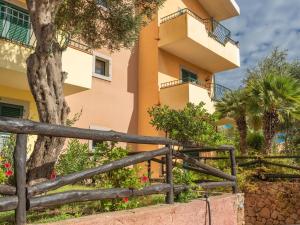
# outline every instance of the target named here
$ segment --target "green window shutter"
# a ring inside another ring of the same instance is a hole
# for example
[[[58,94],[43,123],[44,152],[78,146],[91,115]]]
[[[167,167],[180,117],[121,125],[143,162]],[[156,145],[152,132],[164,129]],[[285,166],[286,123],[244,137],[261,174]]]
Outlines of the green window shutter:
[[[23,44],[29,45],[31,27],[29,14],[24,11],[21,10],[12,5],[0,2],[0,36]]]
[[[24,44],[28,44],[29,40],[29,33],[30,27],[29,20],[29,16],[23,13],[16,10],[12,10],[11,16],[10,19],[10,24],[8,32],[8,38],[15,41],[20,42]]]
[[[24,107],[23,106],[8,104],[4,103],[0,103],[0,116],[11,117],[18,118],[22,118],[23,116]]]
[[[3,32],[5,24],[5,19],[4,21],[5,15],[5,9],[4,5],[0,2],[0,33],[1,37],[4,36],[4,32]]]

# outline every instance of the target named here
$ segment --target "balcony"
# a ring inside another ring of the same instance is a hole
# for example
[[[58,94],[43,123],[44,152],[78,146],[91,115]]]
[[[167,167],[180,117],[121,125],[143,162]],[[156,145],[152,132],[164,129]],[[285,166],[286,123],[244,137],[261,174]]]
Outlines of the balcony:
[[[29,14],[26,11],[15,6],[0,0],[0,85],[23,90],[29,90],[26,73],[26,59],[32,52],[36,44],[36,40],[30,22]],[[61,45],[68,46],[62,57],[63,66],[63,70],[67,72],[68,76],[65,82],[65,94],[68,95],[92,88],[91,87],[93,59],[89,47],[81,43],[70,39],[66,34],[60,33],[57,38],[60,42]]]
[[[161,84],[160,93],[160,103],[163,105],[167,105],[175,109],[182,109],[186,104],[190,102],[191,103],[198,104],[203,101],[205,104],[204,108],[207,109],[209,113],[214,113],[215,109],[214,105],[216,101],[220,101],[226,92],[231,91],[230,89],[218,84],[205,84],[198,80],[185,80],[187,81],[179,80],[173,80],[175,81],[166,82]]]
[[[210,72],[215,73],[236,68],[240,66],[239,48],[238,43],[232,40],[230,31],[220,23],[213,19],[203,19],[188,9],[183,9],[162,18],[159,30],[159,42],[158,44],[160,48],[170,53],[186,60]]]

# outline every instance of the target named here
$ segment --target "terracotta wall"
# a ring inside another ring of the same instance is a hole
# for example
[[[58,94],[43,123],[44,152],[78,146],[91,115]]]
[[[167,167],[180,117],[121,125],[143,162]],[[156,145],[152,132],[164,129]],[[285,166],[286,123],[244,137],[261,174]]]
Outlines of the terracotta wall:
[[[135,49],[131,50],[122,50],[113,54],[104,50],[98,50],[101,54],[111,58],[112,72],[112,79],[110,81],[95,77],[92,78],[92,88],[90,89],[67,97],[67,101],[71,109],[70,117],[72,118],[74,114],[80,112],[82,109],[82,114],[80,118],[76,123],[75,126],[79,127],[88,128],[92,127],[97,128],[111,129],[117,131],[133,134],[137,134],[137,65],[137,54]]]
[[[164,205],[148,207],[137,209],[96,215],[54,223],[50,225],[93,225],[98,224],[121,225],[203,225],[208,224],[208,212],[206,206],[206,202],[203,200],[196,200],[189,203],[185,203],[170,205]],[[212,221],[212,225],[244,225],[243,216],[243,196],[239,195],[233,195],[226,195],[210,198]]]
[[[246,225],[285,225],[300,224],[300,183],[286,182],[260,182],[262,183],[257,183],[249,188],[245,192],[245,217]]]

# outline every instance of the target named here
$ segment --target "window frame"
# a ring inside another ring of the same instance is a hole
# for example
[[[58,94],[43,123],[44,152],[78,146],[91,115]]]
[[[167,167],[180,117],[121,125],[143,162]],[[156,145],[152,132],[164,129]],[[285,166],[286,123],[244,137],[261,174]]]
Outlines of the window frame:
[[[196,81],[200,80],[199,79],[199,74],[193,70],[188,68],[184,66],[180,66],[180,80],[184,81],[183,80],[183,72],[182,74],[183,70],[185,70],[196,75],[197,79]],[[189,82],[191,82],[190,80]]]
[[[23,111],[21,119],[27,119],[29,116],[29,105],[30,103],[25,101],[12,99],[3,97],[0,96],[0,103],[11,105],[19,106],[23,108]]]
[[[112,58],[99,52],[94,52],[93,57],[93,77],[99,78],[108,81],[112,81]],[[97,59],[103,61],[105,64],[105,75],[103,75],[96,73],[96,61]]]

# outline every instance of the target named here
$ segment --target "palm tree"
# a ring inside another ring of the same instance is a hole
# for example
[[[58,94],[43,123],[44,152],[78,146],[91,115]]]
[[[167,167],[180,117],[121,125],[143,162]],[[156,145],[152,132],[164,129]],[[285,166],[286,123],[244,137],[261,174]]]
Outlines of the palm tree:
[[[276,71],[271,71],[270,73],[260,77],[256,78],[249,79],[247,84],[247,88],[249,95],[248,103],[249,107],[249,112],[259,116],[260,113],[262,120],[262,127],[265,141],[264,146],[264,153],[271,153],[272,141],[280,125],[280,121],[283,121],[286,115],[291,115],[295,118],[299,118],[300,112],[299,113],[300,95],[300,84],[298,80],[293,77],[289,75],[285,75],[281,73],[276,73]]]
[[[239,143],[240,150],[242,155],[245,155],[247,152],[247,130],[246,109],[246,101],[247,97],[246,93],[244,89],[241,89],[230,92],[227,92],[221,101],[216,103],[216,110],[220,117],[223,118],[229,117],[234,119],[239,133],[240,138]]]

